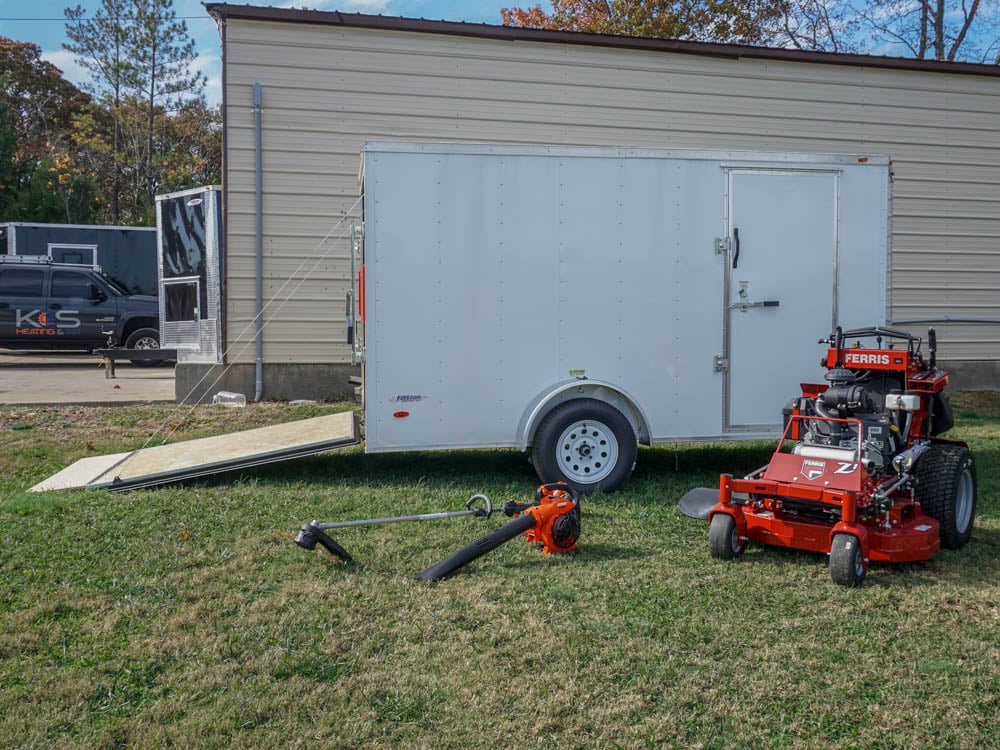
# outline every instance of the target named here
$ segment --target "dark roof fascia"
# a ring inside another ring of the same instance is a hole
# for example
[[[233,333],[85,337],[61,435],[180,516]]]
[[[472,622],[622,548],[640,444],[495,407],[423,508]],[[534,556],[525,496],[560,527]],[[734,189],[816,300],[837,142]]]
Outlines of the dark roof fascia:
[[[569,31],[555,31],[463,22],[429,20],[377,15],[216,3],[205,3],[206,11],[218,21],[234,19],[326,25],[451,35],[507,41],[527,41],[547,43],[562,43],[708,56],[737,60],[743,58],[967,75],[1000,76],[1000,65],[810,51],[713,43],[615,36]]]

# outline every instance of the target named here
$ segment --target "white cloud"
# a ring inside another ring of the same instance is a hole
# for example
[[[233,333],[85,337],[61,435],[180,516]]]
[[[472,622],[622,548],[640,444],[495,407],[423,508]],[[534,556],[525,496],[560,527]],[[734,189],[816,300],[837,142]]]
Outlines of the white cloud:
[[[193,62],[191,68],[203,74],[207,79],[205,90],[206,100],[211,107],[217,105],[221,102],[222,92],[222,73],[221,56],[219,50],[214,47],[209,50],[201,50]]]
[[[61,50],[43,51],[40,58],[53,64],[63,72],[63,77],[78,86],[89,80],[89,73],[76,63],[74,54],[68,51],[60,49]]]

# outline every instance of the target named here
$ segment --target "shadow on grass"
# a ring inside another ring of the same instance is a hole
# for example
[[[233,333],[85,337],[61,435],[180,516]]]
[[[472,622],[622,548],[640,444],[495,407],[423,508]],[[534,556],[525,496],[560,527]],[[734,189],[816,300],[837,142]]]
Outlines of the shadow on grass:
[[[892,563],[872,562],[864,583],[865,587],[905,588],[910,589],[936,586],[946,582],[957,583],[964,587],[995,588],[1000,575],[1000,532],[991,528],[974,528],[971,541],[961,550],[942,550],[929,561],[906,563]],[[780,569],[793,566],[827,564],[825,555],[801,550],[797,550],[751,542],[744,553],[733,564],[766,565]]]

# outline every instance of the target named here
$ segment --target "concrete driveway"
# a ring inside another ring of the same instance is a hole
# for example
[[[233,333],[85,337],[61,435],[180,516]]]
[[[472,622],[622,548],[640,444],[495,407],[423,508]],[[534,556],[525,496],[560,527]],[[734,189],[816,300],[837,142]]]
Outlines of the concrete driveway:
[[[86,353],[23,352],[0,349],[0,405],[28,405],[78,404],[107,405],[175,400],[174,365],[170,363],[155,367],[137,367],[126,361],[116,362],[115,378],[107,378],[99,357]]]

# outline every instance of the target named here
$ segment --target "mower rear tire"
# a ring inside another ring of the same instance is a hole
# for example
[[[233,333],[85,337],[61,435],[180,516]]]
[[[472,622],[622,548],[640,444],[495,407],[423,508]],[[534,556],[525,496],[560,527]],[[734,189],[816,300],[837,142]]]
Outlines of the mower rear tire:
[[[840,533],[834,535],[831,546],[829,565],[832,580],[839,585],[850,587],[857,587],[862,585],[867,573],[864,563],[861,545],[858,539],[851,534]]]
[[[953,444],[936,444],[921,458],[916,467],[917,492],[923,511],[939,522],[941,545],[948,549],[956,550],[966,546],[971,536],[977,501],[977,486],[976,469],[973,457],[968,448]]]
[[[636,434],[627,418],[618,409],[605,402],[588,397],[566,402],[554,408],[542,421],[533,440],[531,459],[537,473],[543,483],[564,481],[579,493],[612,492],[625,484],[634,467],[637,451]]]
[[[746,546],[745,541],[740,539],[735,520],[728,513],[718,512],[712,517],[709,530],[709,550],[712,557],[717,559],[730,560],[735,558],[743,553]]]

